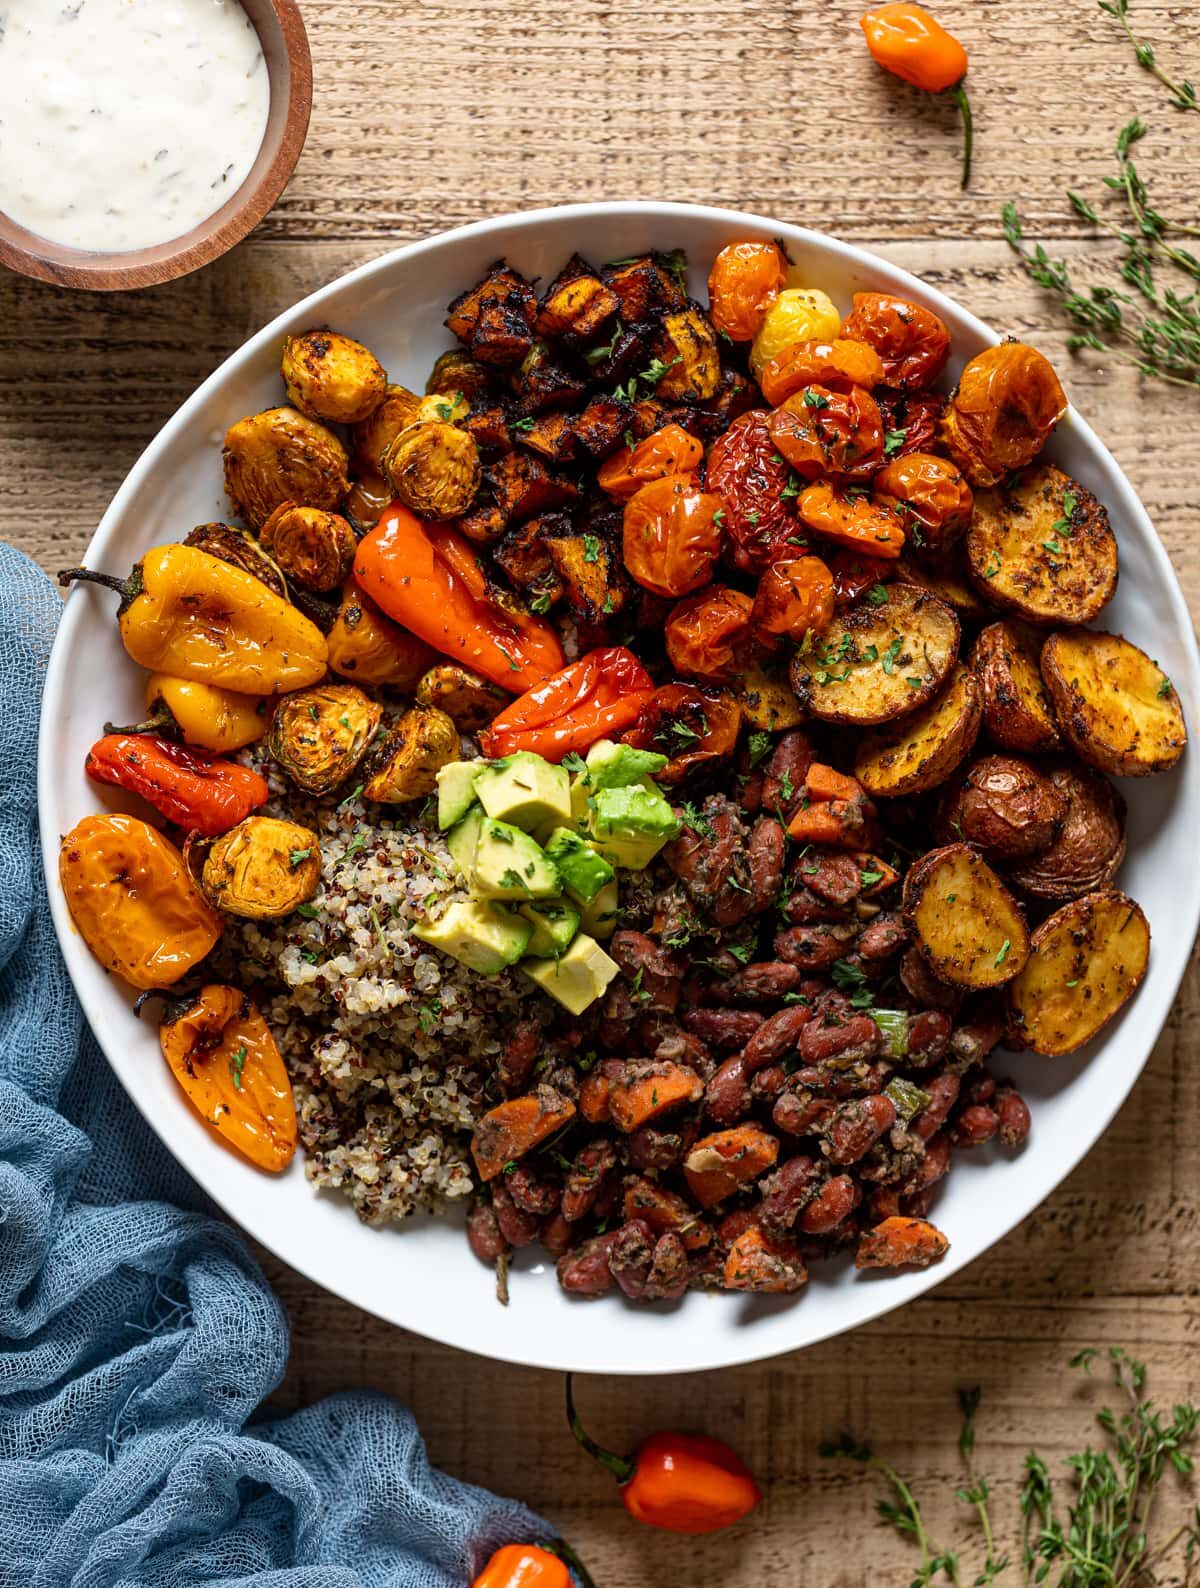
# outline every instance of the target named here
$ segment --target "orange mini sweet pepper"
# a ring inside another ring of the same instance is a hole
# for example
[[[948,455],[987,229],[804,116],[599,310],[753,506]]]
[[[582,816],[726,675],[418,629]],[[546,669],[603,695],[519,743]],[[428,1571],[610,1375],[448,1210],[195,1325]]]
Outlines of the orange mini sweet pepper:
[[[507,1544],[497,1550],[471,1584],[471,1588],[575,1588],[568,1561],[583,1588],[593,1588],[592,1581],[578,1556],[561,1540],[551,1545]]]
[[[961,187],[968,187],[973,145],[973,117],[964,85],[969,63],[966,49],[918,4],[888,3],[869,12],[860,19],[871,55],[884,69],[921,90],[932,93],[949,93],[960,109],[964,128],[964,149]]]

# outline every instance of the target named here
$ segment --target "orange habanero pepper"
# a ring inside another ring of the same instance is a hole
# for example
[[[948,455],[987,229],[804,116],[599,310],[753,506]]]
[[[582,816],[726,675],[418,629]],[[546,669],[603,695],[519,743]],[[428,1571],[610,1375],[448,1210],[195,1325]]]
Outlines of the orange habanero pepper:
[[[963,119],[964,143],[961,187],[968,188],[973,145],[973,116],[963,83],[969,66],[966,49],[918,4],[888,3],[869,12],[860,19],[870,53],[881,67],[921,90],[932,93],[949,92],[959,108]]]
[[[567,1415],[572,1434],[583,1449],[617,1478],[625,1508],[635,1520],[672,1532],[697,1535],[717,1531],[738,1522],[760,1502],[761,1493],[748,1469],[729,1446],[712,1437],[671,1432],[656,1433],[643,1440],[632,1457],[624,1458],[598,1445],[583,1429],[574,1406],[571,1375],[566,1385]]]

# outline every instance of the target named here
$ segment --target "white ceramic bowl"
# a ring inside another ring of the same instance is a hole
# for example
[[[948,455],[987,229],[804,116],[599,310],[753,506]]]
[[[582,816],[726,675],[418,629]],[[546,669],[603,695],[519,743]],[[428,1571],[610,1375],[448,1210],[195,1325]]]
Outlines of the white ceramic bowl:
[[[99,968],[74,930],[57,882],[58,836],[107,800],[83,773],[84,756],[105,720],[138,720],[142,679],[118,645],[111,596],[90,586],[72,592],[50,664],[40,739],[40,809],[51,900],[62,948],[79,997],[110,1062],[135,1103],[175,1156],[232,1218],[293,1267],[354,1304],[423,1335],[497,1358],[542,1367],[626,1373],[663,1373],[720,1367],[791,1350],[853,1328],[925,1292],[957,1272],[1025,1218],[1095,1144],[1139,1075],[1175,997],[1200,920],[1200,872],[1194,862],[1200,802],[1200,753],[1193,747],[1174,774],[1129,785],[1129,854],[1119,881],[1144,907],[1154,930],[1150,970],[1138,997],[1090,1050],[1056,1061],[1027,1055],[1000,1060],[1033,1105],[1033,1135],[1020,1154],[984,1151],[958,1156],[934,1216],[952,1241],[947,1258],[927,1271],[888,1276],[857,1276],[847,1259],[816,1266],[806,1293],[792,1299],[691,1294],[679,1305],[635,1309],[614,1296],[586,1304],[564,1297],[547,1262],[519,1261],[507,1309],[494,1302],[492,1274],[469,1253],[458,1221],[415,1219],[395,1229],[368,1230],[337,1195],[316,1193],[305,1180],[300,1155],[280,1179],[261,1174],[223,1148],[195,1117],[159,1056],[154,1027],[133,1018],[127,991]],[[681,245],[692,261],[692,290],[701,294],[712,256],[730,239],[780,236],[809,284],[824,288],[845,309],[858,288],[892,289],[931,306],[952,328],[955,367],[998,337],[943,295],[880,259],[816,233],[734,212],[684,205],[617,203],[575,206],[500,217],[399,249],[353,272],[286,312],[224,363],[177,412],[135,465],[99,526],[85,560],[93,567],[123,575],[144,550],[225,515],[219,442],[230,422],[280,400],[279,359],[283,335],[326,323],[360,337],[382,357],[392,377],[420,389],[436,355],[453,341],[442,325],[447,302],[502,254],[528,275],[551,276],[574,249],[597,261]],[[1049,454],[1107,504],[1121,546],[1121,587],[1103,619],[1157,657],[1175,682],[1192,725],[1200,692],[1200,659],[1181,592],[1147,515],[1112,457],[1073,409],[1052,443]]]

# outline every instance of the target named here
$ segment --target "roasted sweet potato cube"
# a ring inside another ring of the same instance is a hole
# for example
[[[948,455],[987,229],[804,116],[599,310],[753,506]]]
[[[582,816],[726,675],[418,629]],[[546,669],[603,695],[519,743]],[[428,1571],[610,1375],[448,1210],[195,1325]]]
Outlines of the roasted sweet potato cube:
[[[513,440],[508,414],[502,404],[497,402],[474,407],[460,423],[475,439],[483,457],[495,457],[512,450]]]
[[[754,1124],[744,1124],[705,1136],[694,1145],[684,1163],[684,1176],[695,1200],[705,1209],[715,1206],[743,1186],[756,1180],[773,1165],[778,1155],[778,1139]]]
[[[611,339],[589,350],[585,358],[593,380],[604,385],[622,380],[637,373],[649,358],[649,346],[652,328],[643,326],[629,327],[619,321]]]
[[[501,260],[493,264],[482,282],[452,302],[446,324],[464,342],[477,362],[487,365],[512,365],[523,359],[532,345],[537,306],[532,284]]]
[[[566,515],[549,514],[534,518],[508,531],[493,549],[493,559],[514,586],[525,591],[536,587],[538,592],[549,594],[552,601],[562,596],[562,585],[555,571],[546,538],[547,533],[571,533],[571,524]]]
[[[580,499],[580,488],[570,477],[549,467],[540,457],[523,450],[517,450],[494,463],[485,470],[485,477],[492,490],[495,502],[507,523],[518,522],[551,509],[574,504]]]
[[[554,461],[566,461],[574,456],[576,449],[576,439],[573,427],[575,422],[569,414],[559,410],[541,414],[537,418],[520,421],[514,433],[520,444]]]
[[[633,413],[631,427],[634,437],[640,440],[662,428],[674,418],[671,406],[655,397],[643,397],[633,404]]]
[[[663,313],[683,307],[686,301],[683,285],[671,267],[678,260],[655,254],[610,263],[605,269],[604,278],[620,301],[622,317],[627,323],[641,322]]]
[[[455,525],[470,539],[478,544],[489,544],[499,538],[508,526],[508,518],[494,502],[478,502],[465,514],[461,515]]]
[[[547,1085],[542,1085],[533,1093],[503,1102],[484,1115],[477,1123],[471,1145],[472,1153],[481,1178],[487,1182],[503,1172],[507,1164],[517,1161],[552,1135],[575,1116],[576,1108],[570,1100]]]
[[[593,460],[601,461],[624,444],[625,432],[630,429],[634,411],[630,404],[610,396],[596,396],[590,400],[583,412],[572,421],[572,433],[579,447]]]
[[[580,257],[576,254],[548,289],[542,300],[537,326],[540,335],[563,341],[568,347],[581,348],[593,342],[621,305],[615,291],[602,282]]]
[[[617,615],[629,599],[630,587],[622,570],[620,557],[613,544],[599,535],[588,532],[546,536],[546,544],[555,570],[565,586],[566,599],[573,615],[581,622],[598,624]]]
[[[707,316],[697,303],[688,302],[685,306],[664,316],[660,331],[653,345],[655,356],[664,368],[654,389],[660,398],[706,401],[714,397],[720,388],[721,366],[715,330]]]
[[[630,1133],[656,1120],[662,1115],[686,1104],[698,1102],[703,1094],[704,1084],[697,1072],[687,1066],[668,1061],[630,1064],[620,1080],[614,1082],[609,1097],[609,1115],[621,1131]]]
[[[511,385],[523,415],[536,415],[548,409],[574,406],[587,392],[587,381],[580,372],[562,359],[544,341],[538,340],[531,345],[517,370],[512,373]]]
[[[765,406],[756,385],[738,370],[726,369],[722,371],[720,387],[712,398],[691,410],[695,426],[694,433],[707,440],[722,434],[737,417],[752,408]]]

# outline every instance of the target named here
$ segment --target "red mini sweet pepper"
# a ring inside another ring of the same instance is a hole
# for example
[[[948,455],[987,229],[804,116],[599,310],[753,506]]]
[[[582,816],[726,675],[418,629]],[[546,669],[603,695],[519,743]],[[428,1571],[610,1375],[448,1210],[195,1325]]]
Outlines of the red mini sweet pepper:
[[[664,1431],[645,1438],[631,1457],[622,1457],[601,1447],[584,1431],[575,1409],[571,1378],[568,1374],[566,1390],[567,1414],[572,1433],[583,1449],[616,1477],[625,1508],[634,1519],[657,1528],[685,1534],[703,1534],[720,1530],[738,1522],[758,1504],[762,1495],[748,1469],[729,1446],[712,1437]]]
[[[121,787],[142,797],[166,819],[191,832],[213,837],[227,832],[267,801],[270,789],[264,778],[249,768],[151,734],[110,733],[95,743],[86,757],[85,770],[93,780]]]
[[[532,688],[503,709],[479,738],[486,755],[500,757],[521,750],[531,751],[556,764],[568,753],[584,751],[602,738],[614,736],[634,724],[655,690],[651,677],[632,652],[622,646],[596,649]]]

